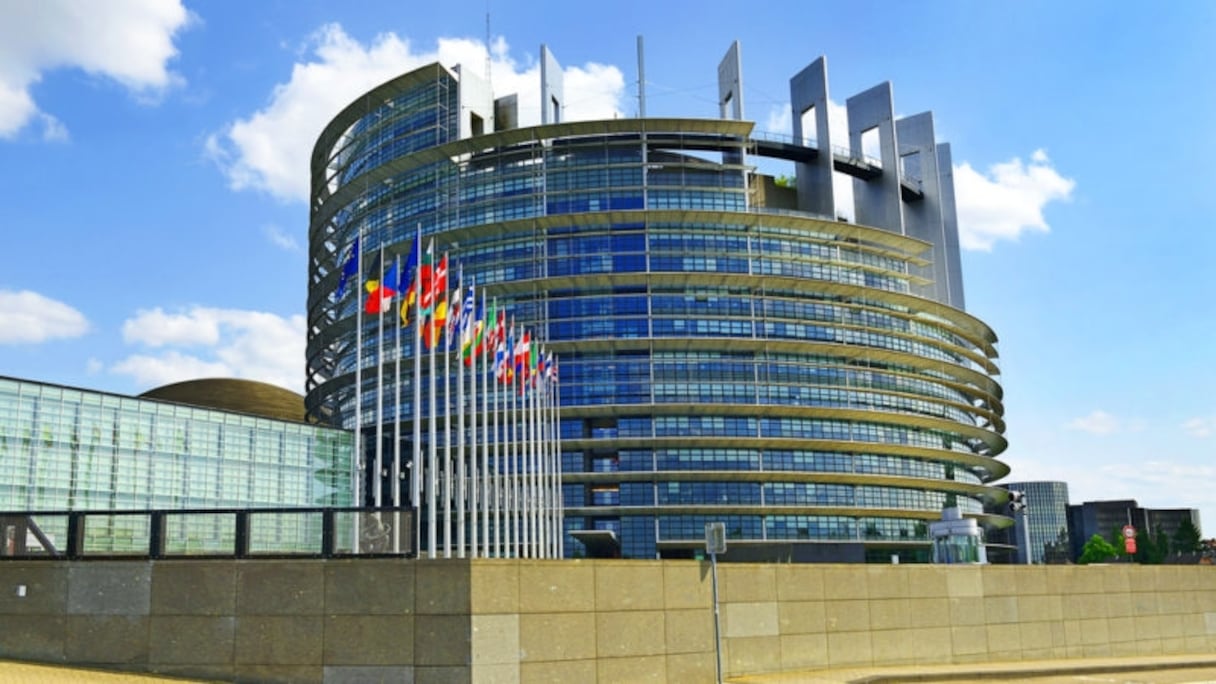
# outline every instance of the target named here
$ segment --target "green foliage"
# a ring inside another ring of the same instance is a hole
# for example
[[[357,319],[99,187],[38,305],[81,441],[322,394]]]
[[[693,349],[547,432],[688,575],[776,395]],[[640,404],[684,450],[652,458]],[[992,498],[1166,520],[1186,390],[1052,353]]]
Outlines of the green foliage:
[[[1202,549],[1200,532],[1189,517],[1184,519],[1175,532],[1173,536],[1173,550],[1177,553],[1192,553],[1201,551]]]
[[[779,187],[786,188],[794,188],[796,185],[796,179],[790,176],[782,174],[775,177],[774,180],[774,184]]]
[[[1099,563],[1108,561],[1117,557],[1117,552],[1115,547],[1111,543],[1104,539],[1099,535],[1095,534],[1086,542],[1082,550],[1082,554],[1078,560],[1079,564]]]
[[[1109,542],[1113,548],[1116,556],[1121,557],[1125,555],[1125,548],[1124,539],[1121,526],[1115,526],[1110,533]]]
[[[1134,556],[1135,561],[1142,564],[1161,564],[1164,560],[1165,556],[1168,551],[1168,543],[1164,548],[1146,532],[1142,531],[1137,531],[1136,539],[1137,550]],[[1158,535],[1158,539],[1163,539],[1164,535]]]

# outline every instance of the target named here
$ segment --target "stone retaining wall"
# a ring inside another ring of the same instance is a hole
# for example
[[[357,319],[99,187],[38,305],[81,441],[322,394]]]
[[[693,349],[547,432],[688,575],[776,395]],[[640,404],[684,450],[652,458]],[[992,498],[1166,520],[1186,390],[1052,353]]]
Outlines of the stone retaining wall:
[[[355,560],[205,560],[49,562],[9,561],[0,564],[0,657],[14,659],[225,680],[296,682],[558,682],[713,681],[715,665],[710,565],[693,561]],[[990,566],[721,564],[719,570],[724,671],[729,675],[809,668],[1137,655],[1208,654],[1216,651],[1216,568],[1204,566]]]

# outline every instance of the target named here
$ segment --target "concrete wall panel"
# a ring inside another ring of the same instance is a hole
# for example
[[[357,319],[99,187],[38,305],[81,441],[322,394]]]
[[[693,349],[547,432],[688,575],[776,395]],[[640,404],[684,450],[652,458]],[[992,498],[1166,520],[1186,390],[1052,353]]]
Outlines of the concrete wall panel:
[[[648,610],[661,610],[665,607],[663,590],[664,584],[662,567],[646,562],[622,561],[618,564],[597,567],[595,574],[595,606],[597,611]]]
[[[236,619],[230,615],[225,617],[213,616],[151,616],[150,623],[148,662],[153,665],[180,665],[226,663],[231,659],[235,643],[235,631]]]
[[[207,561],[168,562],[152,564],[151,612],[156,615],[198,615],[231,616],[236,612],[237,586],[237,568],[236,564],[220,565]]]
[[[316,615],[321,613],[324,602],[325,577],[323,564],[316,561],[268,561],[238,564],[237,574],[236,609],[240,615]]]
[[[413,613],[415,602],[415,563],[370,564],[353,559],[330,561],[324,568],[324,601],[326,614],[385,615],[400,615]]]
[[[594,659],[596,655],[596,615],[590,612],[574,612],[572,613],[521,614],[519,649],[521,660],[525,662]]]
[[[521,561],[520,566],[520,612],[567,612],[594,611],[595,593],[595,570],[593,564],[583,561]]]
[[[63,614],[66,610],[67,601],[68,571],[67,566],[52,564],[0,564],[0,615]]]
[[[327,665],[357,665],[396,666],[413,664],[415,658],[414,643],[414,616],[370,615],[330,615],[324,619],[323,663]]]
[[[473,561],[474,565],[470,578],[470,606],[473,614],[500,613],[519,613],[519,565],[511,563]]]
[[[661,655],[666,652],[665,640],[658,637],[666,632],[664,611],[619,611],[596,613],[596,653],[599,658],[616,658]]]
[[[151,574],[149,565],[102,561],[71,564],[68,569],[68,592],[67,613],[72,614],[101,615],[147,615],[150,607]]]
[[[236,666],[253,665],[285,666],[302,665],[321,666],[324,629],[322,617],[300,615],[276,616],[252,615],[242,616],[237,625],[235,641],[234,658]]]
[[[470,597],[468,588],[470,581],[470,567],[467,561],[451,559],[439,559],[415,564],[415,584],[416,610],[421,615],[468,615],[470,608]]]

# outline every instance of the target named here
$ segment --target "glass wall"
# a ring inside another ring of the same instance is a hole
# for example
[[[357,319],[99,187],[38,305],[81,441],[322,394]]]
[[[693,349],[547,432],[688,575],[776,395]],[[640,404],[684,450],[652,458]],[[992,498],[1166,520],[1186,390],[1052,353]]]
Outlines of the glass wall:
[[[16,511],[119,510],[351,506],[351,435],[345,431],[324,427],[0,377],[0,510]]]

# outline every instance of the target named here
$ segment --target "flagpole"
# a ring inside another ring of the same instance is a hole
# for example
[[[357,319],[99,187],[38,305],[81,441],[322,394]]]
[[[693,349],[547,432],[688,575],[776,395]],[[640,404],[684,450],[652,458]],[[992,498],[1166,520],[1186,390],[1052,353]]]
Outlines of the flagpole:
[[[417,268],[412,276],[414,281],[414,304],[415,312],[413,324],[414,330],[413,353],[414,358],[412,424],[413,441],[412,446],[413,455],[411,463],[411,503],[414,513],[416,535],[413,546],[417,552],[421,550],[422,512],[421,500],[422,480],[424,470],[422,457],[421,438],[422,407],[421,392],[421,339],[420,331],[422,290],[421,279],[422,268]],[[417,249],[421,261],[421,227],[419,223],[416,233],[414,249]]]
[[[500,446],[503,441],[499,432],[498,397],[499,381],[498,374],[499,370],[498,347],[504,342],[498,339],[499,335],[496,328],[495,339],[495,360],[490,380],[491,388],[493,450],[492,455],[493,479],[492,483],[494,496],[493,507],[493,518],[494,522],[493,539],[494,557],[503,557],[502,538],[502,519],[501,515],[502,495],[502,478],[500,452]],[[497,319],[494,324],[497,328]]]
[[[450,558],[452,537],[451,512],[452,487],[451,476],[452,469],[451,444],[450,361],[448,351],[445,346],[443,350],[444,413],[445,448],[442,471],[443,503],[443,524],[444,558]],[[437,350],[436,319],[432,318],[432,323],[429,332],[433,355]],[[438,282],[435,286],[436,294],[434,305],[438,311]],[[445,277],[443,296],[448,297]]]
[[[401,358],[402,353],[401,340],[401,325],[397,324],[395,328],[396,350],[394,356],[394,422],[392,478],[391,483],[392,505],[394,510],[392,536],[393,540],[393,553],[399,553],[401,532],[400,527],[401,488],[401,452],[400,448],[401,436]],[[395,289],[400,290],[400,283],[402,276],[400,255],[398,254],[395,260],[398,283],[394,283]],[[401,293],[404,302],[404,292]]]
[[[561,457],[560,367],[555,357],[553,368],[554,410],[554,424],[555,448],[559,457],[557,461],[556,475],[558,492],[556,517],[558,522],[557,557],[564,558],[564,493],[562,489],[562,479],[563,467]]]
[[[461,346],[458,377],[463,388],[465,381],[465,375],[468,374],[469,390],[469,401],[466,407],[462,401],[461,419],[467,415],[468,435],[468,450],[461,449],[461,463],[466,465],[461,480],[461,512],[465,515],[468,526],[468,541],[471,557],[477,557],[478,539],[477,494],[476,479],[478,470],[477,465],[476,418],[476,390],[472,351],[473,332],[475,325],[476,310],[475,291],[475,280],[471,278],[471,284],[464,303],[468,305],[467,318],[464,304],[461,309],[461,321],[462,329],[460,341]],[[468,372],[465,372],[465,347],[466,339],[469,343]],[[462,422],[461,435],[465,436],[465,422]]]
[[[483,557],[490,557],[490,541],[489,514],[490,510],[489,465],[488,400],[487,372],[488,367],[486,349],[491,338],[487,336],[488,320],[491,312],[486,309],[486,299],[484,289],[481,296],[482,302],[481,354],[482,370],[480,374],[476,373],[477,356],[474,357],[474,379],[481,378],[481,408],[479,415],[481,422],[481,440],[480,461],[481,483],[481,548]]]
[[[542,557],[547,558],[551,557],[549,546],[550,532],[550,523],[548,515],[550,497],[548,442],[546,438],[544,370],[544,353],[542,348],[538,355],[539,362],[536,373],[537,403],[537,450],[539,466],[539,476],[537,482],[540,504],[538,508],[538,519],[540,527],[540,552]]]
[[[530,398],[528,383],[530,375],[527,356],[529,351],[525,348],[522,370],[520,375],[518,392],[521,404],[522,438],[522,461],[521,468],[524,534],[523,536],[525,557],[531,558],[535,557],[534,550],[535,532],[532,511],[535,505],[532,488],[532,477],[533,473],[531,436],[532,432]],[[524,339],[529,340],[527,332]]]
[[[381,242],[377,268],[382,272],[376,273],[378,285],[375,292],[369,294],[376,299],[377,322],[378,326],[376,344],[377,381],[376,414],[375,483],[373,494],[374,505],[377,510],[382,507],[383,437],[383,299],[382,294],[384,285],[383,276],[383,266],[384,246]]]
[[[457,402],[456,400],[457,422],[456,493],[457,543],[457,558],[465,558],[466,532],[465,528],[466,522],[466,493],[465,480],[467,473],[465,458],[465,422],[463,364],[458,351],[456,364]],[[445,347],[445,353],[450,353],[454,340],[463,338],[462,327],[465,319],[463,281],[462,267],[459,272],[456,299],[460,304],[459,315],[449,330],[456,334],[449,334]],[[449,306],[449,317],[451,312]]]
[[[437,551],[437,511],[436,490],[438,486],[437,459],[437,442],[436,415],[437,407],[434,348],[430,346],[428,355],[429,369],[429,385],[430,407],[429,437],[428,454],[428,528],[429,538],[428,542],[429,558],[435,558]],[[434,278],[432,273],[430,287],[432,299],[431,306],[431,314],[434,314]],[[428,246],[428,255],[431,251],[431,246]],[[421,318],[417,324],[422,327]],[[432,263],[432,272],[434,268]]]
[[[517,497],[515,478],[515,413],[513,385],[514,373],[514,322],[512,321],[507,347],[504,356],[504,377],[501,386],[504,408],[504,419],[503,423],[504,433],[504,526],[507,556],[515,559],[518,546],[518,530],[515,525],[515,509]]]
[[[531,351],[529,351],[528,368],[528,455],[530,469],[528,475],[528,487],[531,493],[531,508],[528,512],[528,519],[533,527],[533,558],[540,557],[540,463],[537,440],[536,403],[536,386],[534,385],[536,368],[531,361]]]
[[[362,508],[363,504],[362,487],[363,454],[362,443],[362,311],[362,297],[356,294],[356,374],[355,385],[356,389],[355,408],[355,445],[353,463],[355,468],[354,477],[354,494],[352,502],[355,507]],[[361,226],[356,240],[357,262],[356,291],[361,291],[363,287],[363,268],[362,257],[363,227]],[[357,512],[354,517],[352,548],[353,553],[359,553],[360,530],[360,516]]]

